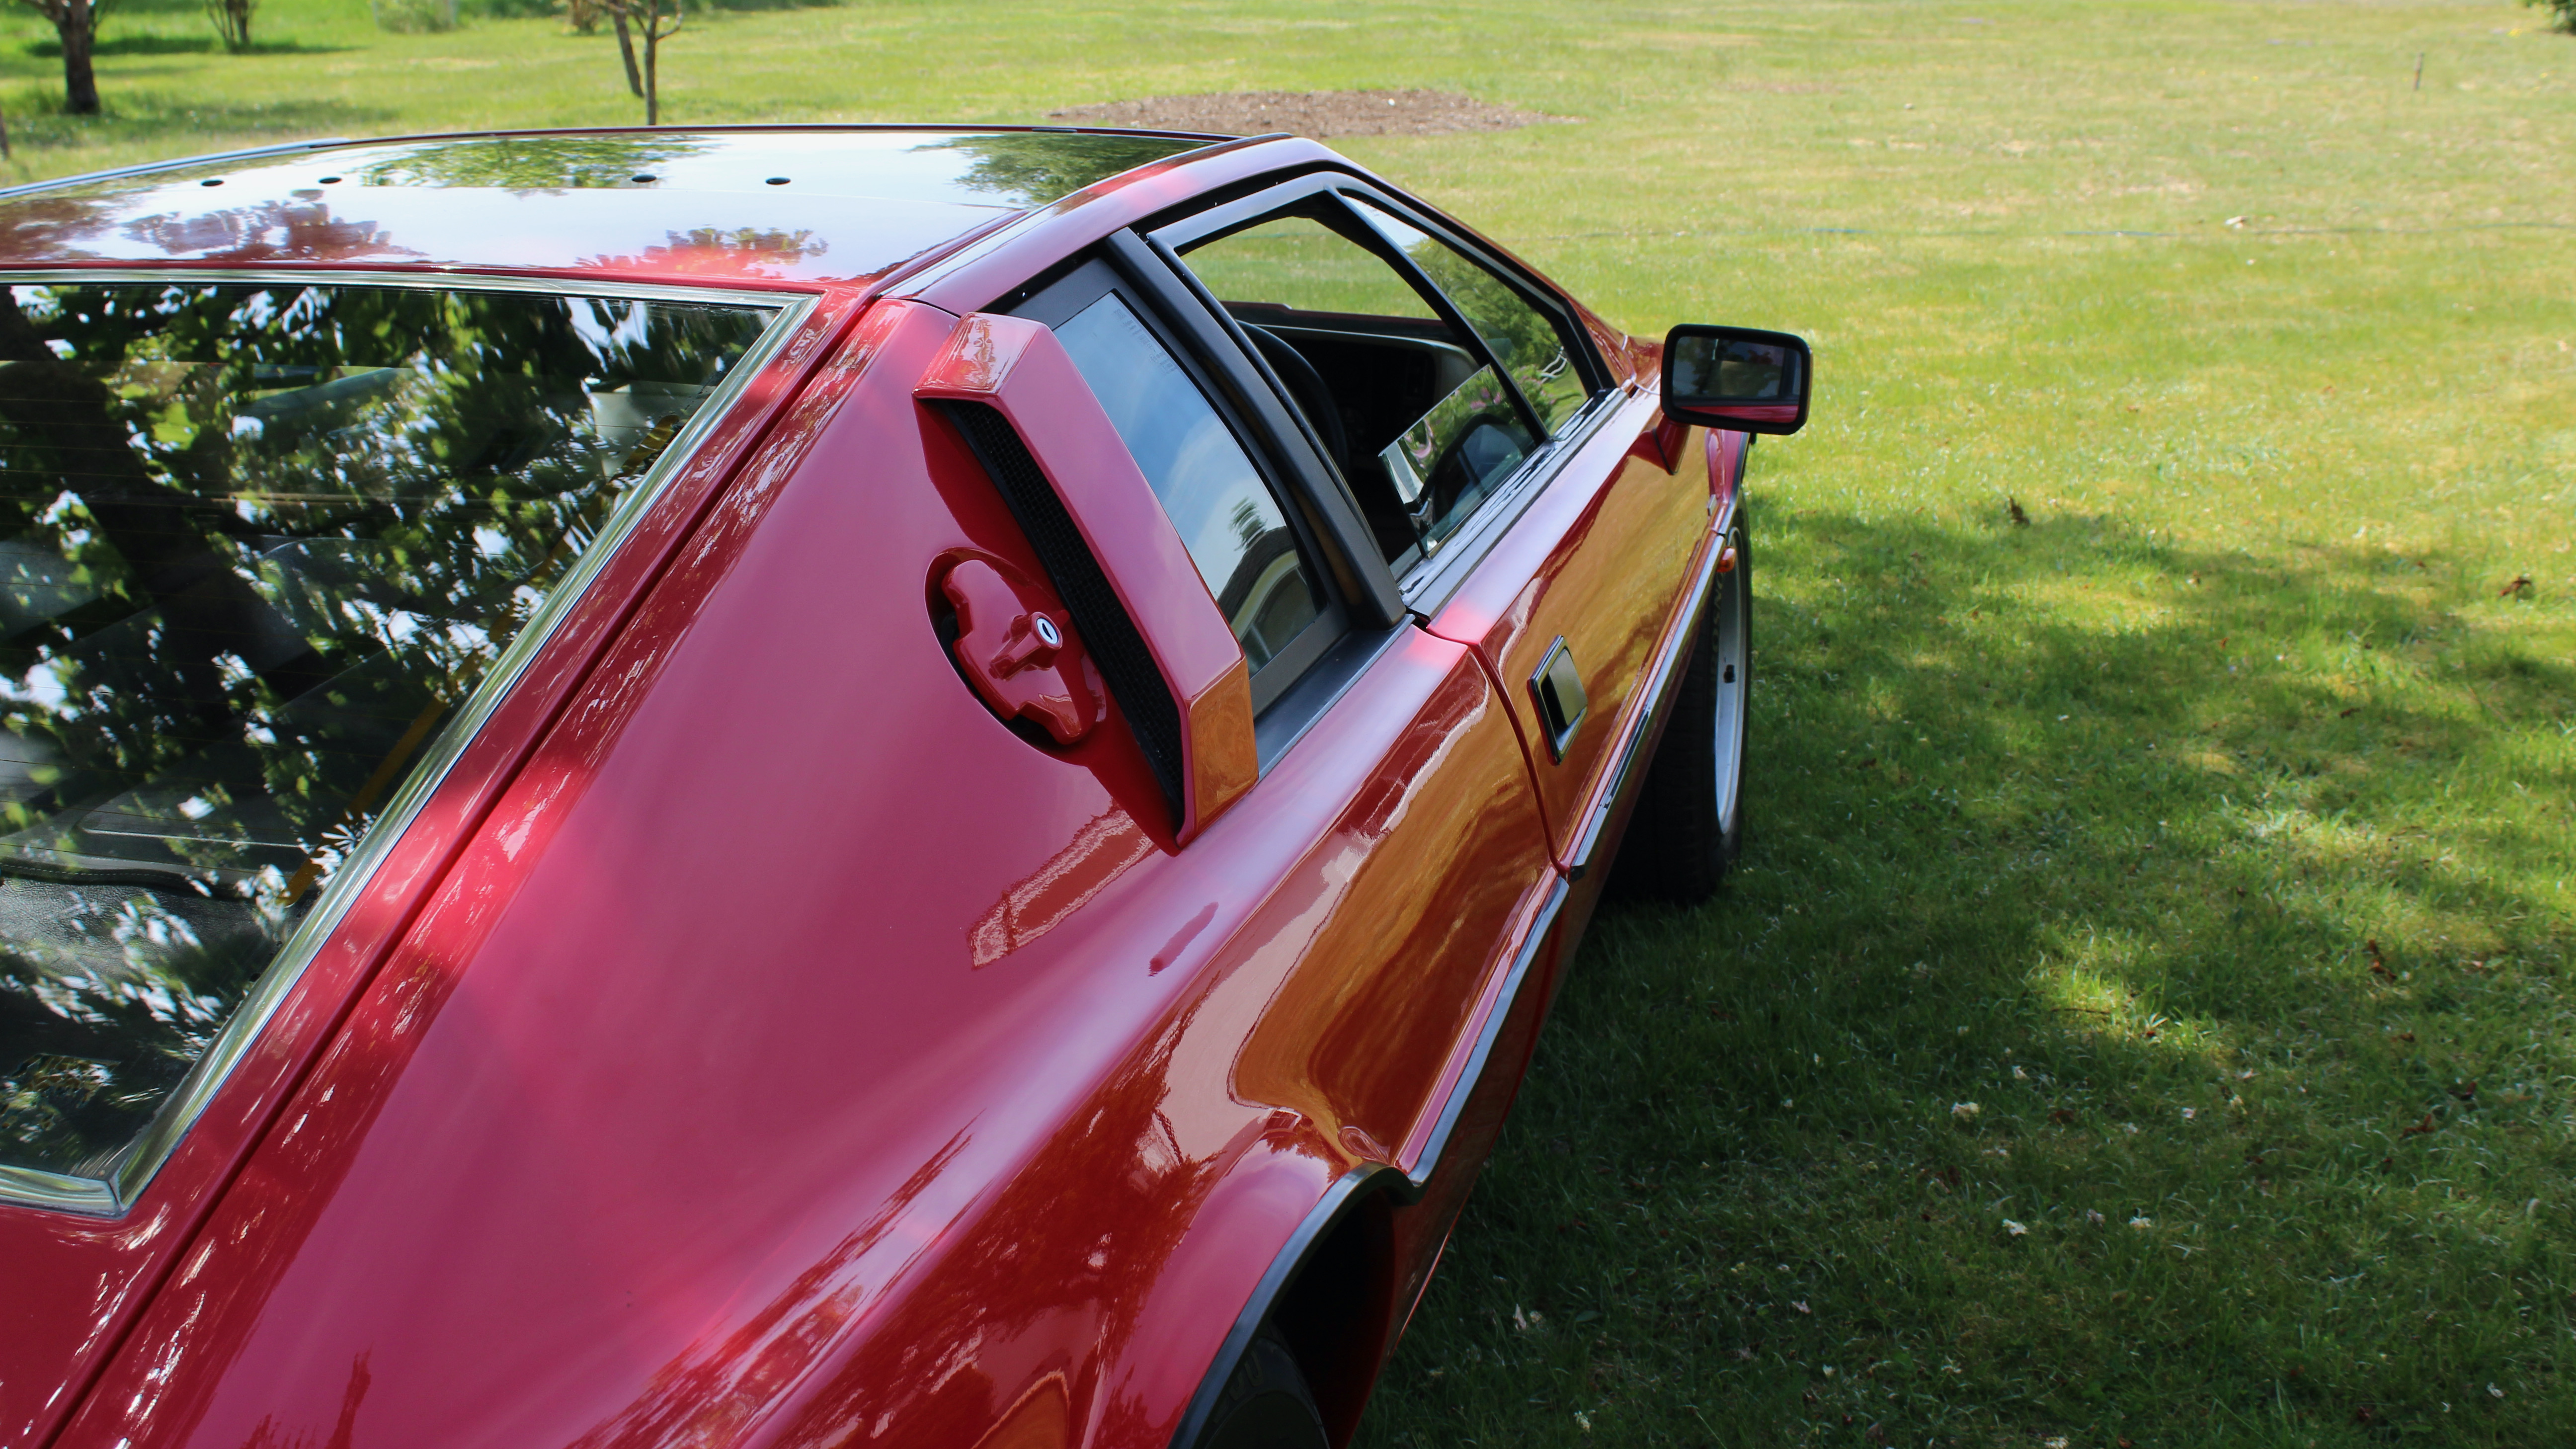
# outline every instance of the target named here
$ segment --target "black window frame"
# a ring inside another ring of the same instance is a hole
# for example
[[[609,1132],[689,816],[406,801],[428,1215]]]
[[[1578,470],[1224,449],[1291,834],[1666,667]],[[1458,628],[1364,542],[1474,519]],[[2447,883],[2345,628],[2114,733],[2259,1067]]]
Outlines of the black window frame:
[[[1324,547],[1314,510],[1259,431],[1243,415],[1225,382],[1170,314],[1170,299],[1104,254],[1086,258],[1015,299],[1007,311],[1055,330],[1104,298],[1117,297],[1166,350],[1220,419],[1270,492],[1289,528],[1310,586],[1318,596],[1317,616],[1249,678],[1257,722],[1352,631],[1353,612],[1332,552]],[[1262,763],[1267,769],[1272,752],[1263,750]]]
[[[1350,173],[1320,169],[1156,225],[1144,238],[1154,255],[1182,279],[1203,309],[1217,317],[1236,353],[1245,354],[1275,399],[1291,395],[1233,318],[1188,269],[1180,251],[1321,201],[1339,206],[1354,230],[1353,240],[1395,268],[1500,378],[1538,442],[1521,464],[1434,553],[1415,559],[1400,576],[1383,562],[1373,545],[1358,549],[1357,565],[1385,576],[1409,615],[1428,619],[1608,414],[1622,392],[1583,324],[1563,297],[1428,208]],[[1587,385],[1588,400],[1552,434],[1543,431],[1516,380],[1453,301],[1349,200],[1356,196],[1463,255],[1555,323]],[[1360,510],[1347,481],[1299,418],[1300,439],[1319,472],[1355,518]]]

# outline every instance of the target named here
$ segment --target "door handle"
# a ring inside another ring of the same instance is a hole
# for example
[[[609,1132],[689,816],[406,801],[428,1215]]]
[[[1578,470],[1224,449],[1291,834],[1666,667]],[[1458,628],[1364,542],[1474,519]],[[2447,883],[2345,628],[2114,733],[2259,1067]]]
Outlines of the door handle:
[[[1042,728],[1057,745],[1070,746],[1082,740],[1104,713],[1101,684],[1071,628],[1069,616],[1048,592],[1006,565],[970,556],[955,563],[940,580],[940,588],[957,616],[958,636],[951,647],[960,670],[995,714],[1006,721],[1024,719]]]
[[[1564,637],[1557,636],[1528,682],[1553,761],[1563,762],[1568,746],[1588,714],[1588,699],[1577,667]]]

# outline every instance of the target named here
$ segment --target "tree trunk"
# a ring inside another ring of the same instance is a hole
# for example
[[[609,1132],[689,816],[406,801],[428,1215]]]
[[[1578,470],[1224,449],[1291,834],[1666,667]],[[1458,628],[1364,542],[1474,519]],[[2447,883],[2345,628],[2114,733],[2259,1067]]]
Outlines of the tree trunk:
[[[648,18],[645,29],[645,95],[647,102],[647,126],[658,126],[658,42],[660,38],[658,31],[658,16]]]
[[[97,114],[100,106],[92,65],[95,16],[90,0],[68,0],[62,6],[57,26],[63,53],[67,112],[78,115]]]
[[[611,13],[627,79],[631,92],[639,98],[645,97],[646,91],[639,70],[625,10],[622,5],[612,9]]]

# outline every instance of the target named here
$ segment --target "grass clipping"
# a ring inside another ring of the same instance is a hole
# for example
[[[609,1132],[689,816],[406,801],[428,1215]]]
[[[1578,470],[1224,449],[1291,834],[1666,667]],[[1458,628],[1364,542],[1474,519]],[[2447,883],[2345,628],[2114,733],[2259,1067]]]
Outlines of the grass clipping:
[[[1050,120],[1083,125],[1235,135],[1259,135],[1285,132],[1309,137],[1411,135],[1498,131],[1574,119],[1493,104],[1460,94],[1429,90],[1398,90],[1241,92],[1155,97],[1051,111]]]

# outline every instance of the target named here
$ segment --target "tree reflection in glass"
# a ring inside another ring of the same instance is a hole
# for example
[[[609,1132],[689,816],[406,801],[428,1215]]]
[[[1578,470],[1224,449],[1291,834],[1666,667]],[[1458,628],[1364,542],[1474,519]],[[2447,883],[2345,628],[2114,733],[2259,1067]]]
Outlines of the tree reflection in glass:
[[[0,1166],[82,1178],[109,1176],[210,1044],[454,710],[775,313],[764,308],[595,297],[355,286],[245,286],[178,281],[13,287],[0,292]]]

